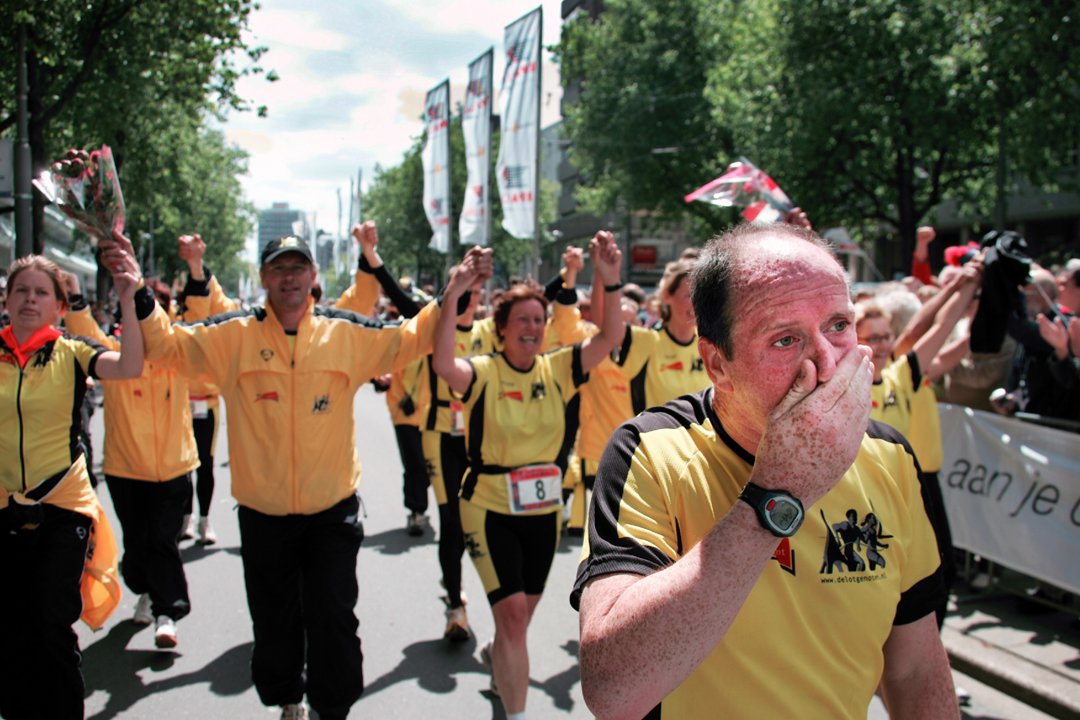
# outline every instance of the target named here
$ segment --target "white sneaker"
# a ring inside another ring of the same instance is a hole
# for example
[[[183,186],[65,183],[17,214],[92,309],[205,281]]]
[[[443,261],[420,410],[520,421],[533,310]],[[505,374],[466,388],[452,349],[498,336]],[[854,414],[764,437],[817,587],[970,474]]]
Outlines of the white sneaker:
[[[169,616],[157,616],[155,623],[155,645],[159,648],[174,648],[177,644],[177,635],[174,622]]]
[[[148,594],[143,593],[138,599],[133,616],[133,621],[136,625],[147,626],[154,622],[154,617],[151,610],[151,601]]]
[[[971,582],[972,587],[976,589],[987,589],[991,583],[991,576],[987,573],[978,573]]]
[[[188,514],[183,517],[182,526],[179,538],[181,540],[196,538],[197,526],[195,517],[191,514]]]
[[[305,703],[289,704],[282,706],[282,712],[280,720],[308,720],[309,716],[307,707]]]
[[[198,521],[197,534],[197,538],[196,542],[201,545],[210,545],[215,544],[218,540],[216,534],[210,525],[208,517],[200,517]]]

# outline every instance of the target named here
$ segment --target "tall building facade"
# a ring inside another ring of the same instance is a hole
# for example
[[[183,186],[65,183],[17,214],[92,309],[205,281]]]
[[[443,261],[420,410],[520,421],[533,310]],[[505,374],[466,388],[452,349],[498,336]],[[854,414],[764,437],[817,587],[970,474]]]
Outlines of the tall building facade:
[[[306,213],[302,210],[290,209],[288,202],[274,202],[271,208],[260,211],[260,215],[258,235],[259,251],[260,255],[267,244],[272,240],[283,236],[294,235],[307,236],[306,225]],[[298,234],[294,228],[294,223],[304,223],[304,229]]]

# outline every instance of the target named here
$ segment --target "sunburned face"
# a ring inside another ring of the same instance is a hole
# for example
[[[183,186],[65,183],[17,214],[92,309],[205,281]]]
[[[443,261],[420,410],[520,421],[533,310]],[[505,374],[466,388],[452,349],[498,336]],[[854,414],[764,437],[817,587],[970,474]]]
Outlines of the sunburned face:
[[[882,371],[889,365],[894,341],[889,322],[885,317],[865,318],[859,324],[857,330],[858,341],[860,345],[868,345],[873,351],[872,361],[874,365],[874,382],[880,382],[882,378]]]
[[[54,322],[63,309],[62,303],[58,300],[52,280],[48,274],[39,270],[26,269],[17,274],[8,291],[6,307],[10,317],[10,321],[15,330],[30,334]]]
[[[307,304],[311,287],[315,279],[315,266],[299,253],[288,252],[265,264],[260,270],[262,285],[267,291],[268,303],[277,310],[286,309],[293,309]]]
[[[509,313],[506,326],[501,329],[507,349],[516,355],[534,355],[540,352],[546,328],[546,319],[543,306],[538,300],[532,299],[515,302]]]
[[[806,358],[816,365],[818,384],[833,378],[838,361],[857,346],[853,309],[845,277],[838,263],[825,252],[803,241],[766,235],[745,250],[735,283],[732,342],[734,359],[729,360],[706,342],[701,345],[717,393],[716,400],[726,427],[733,436],[745,438],[755,445],[764,429],[768,415],[790,390]]]

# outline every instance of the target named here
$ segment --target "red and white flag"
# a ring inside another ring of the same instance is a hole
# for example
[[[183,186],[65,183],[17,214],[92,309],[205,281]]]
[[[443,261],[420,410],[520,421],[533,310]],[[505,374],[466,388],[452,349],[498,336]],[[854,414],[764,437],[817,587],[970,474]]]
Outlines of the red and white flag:
[[[503,213],[502,225],[512,235],[520,239],[532,238],[536,232],[538,205],[538,161],[541,44],[542,40],[542,6],[506,27],[504,38],[506,61],[500,95],[501,117],[501,139],[496,172]]]
[[[686,202],[699,201],[723,207],[737,206],[746,208],[741,215],[750,222],[773,222],[782,220],[785,214],[793,209],[794,205],[783,190],[765,173],[744,157],[737,162],[731,163],[723,175],[684,197]]]
[[[464,245],[488,246],[489,242],[489,193],[493,48],[469,65],[469,78],[462,114],[462,129],[464,134],[467,175],[465,194],[459,224],[459,242]]]
[[[421,154],[424,176],[423,206],[433,232],[429,247],[447,254],[450,248],[450,188],[449,79],[427,93],[424,114],[426,141]]]

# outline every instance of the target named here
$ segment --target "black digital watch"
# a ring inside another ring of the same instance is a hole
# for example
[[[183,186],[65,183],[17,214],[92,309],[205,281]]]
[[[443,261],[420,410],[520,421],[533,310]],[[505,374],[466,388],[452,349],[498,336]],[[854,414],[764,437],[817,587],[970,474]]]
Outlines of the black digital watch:
[[[785,490],[768,490],[748,481],[738,498],[748,503],[755,511],[762,526],[776,536],[783,538],[794,536],[803,522],[805,515],[803,506],[799,500]]]

